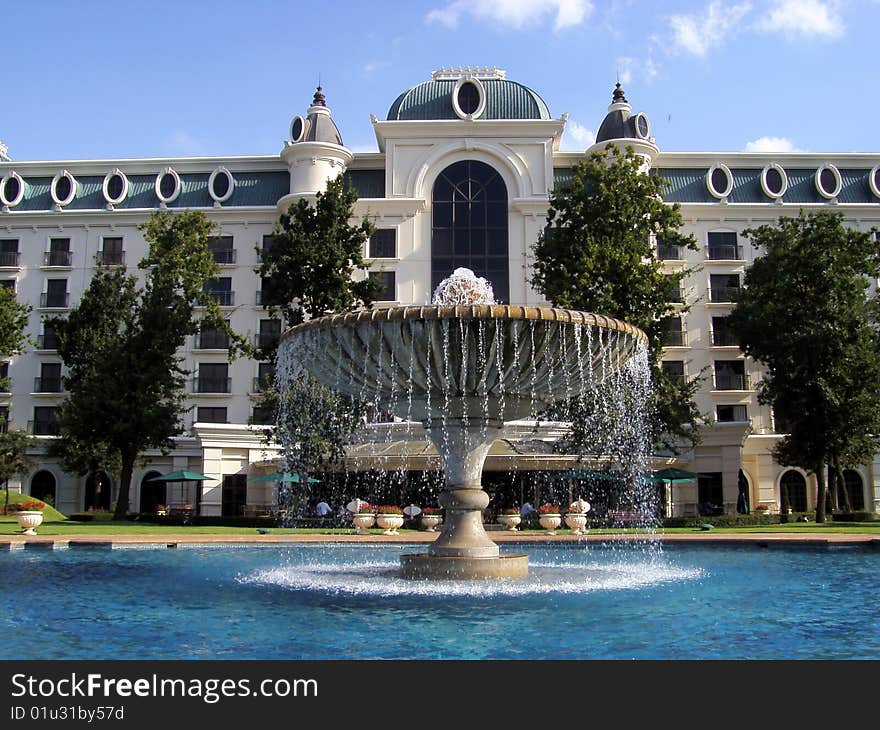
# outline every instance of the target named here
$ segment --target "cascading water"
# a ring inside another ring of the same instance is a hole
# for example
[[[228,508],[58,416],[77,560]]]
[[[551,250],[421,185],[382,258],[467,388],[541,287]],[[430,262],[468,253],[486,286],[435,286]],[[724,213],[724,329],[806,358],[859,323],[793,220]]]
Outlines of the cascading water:
[[[606,317],[572,310],[495,304],[490,286],[467,269],[458,269],[436,288],[433,305],[393,307],[318,318],[289,329],[282,337],[276,364],[276,380],[282,392],[306,370],[327,387],[398,416],[420,422],[440,456],[446,484],[439,500],[446,513],[443,529],[426,554],[401,556],[401,572],[404,577],[459,578],[524,577],[528,572],[526,556],[502,554],[483,529],[482,515],[490,500],[480,483],[483,465],[492,443],[503,436],[505,423],[537,415],[566,400],[590,405],[595,416],[590,428],[590,450],[596,457],[619,466],[627,483],[636,488],[648,454],[643,428],[649,383],[646,338],[635,326]],[[286,455],[298,448],[284,428],[291,407],[283,397],[278,432]]]

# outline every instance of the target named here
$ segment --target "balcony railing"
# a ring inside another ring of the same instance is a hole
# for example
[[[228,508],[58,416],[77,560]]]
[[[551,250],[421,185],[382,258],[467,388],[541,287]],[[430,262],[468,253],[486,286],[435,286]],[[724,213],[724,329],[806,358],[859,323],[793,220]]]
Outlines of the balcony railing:
[[[726,329],[712,330],[712,342],[713,346],[724,347],[739,346],[739,342],[733,333]]]
[[[680,288],[672,288],[668,290],[667,296],[667,300],[669,303],[680,304],[684,304],[684,294]]]
[[[735,405],[733,406],[718,406],[716,409],[716,420],[720,423],[749,423],[747,408],[745,405]]]
[[[47,292],[42,292],[40,299],[40,306],[43,308],[64,308],[68,307],[69,297],[69,293],[65,292],[61,293]]]
[[[214,297],[219,305],[220,306],[234,306],[234,291],[228,290],[208,290],[207,293]]]
[[[657,257],[661,260],[670,260],[677,261],[682,260],[682,247],[668,245],[658,244],[657,249]]]
[[[714,390],[727,390],[742,391],[750,389],[750,379],[748,374],[715,374],[714,379]]]
[[[193,392],[202,394],[209,393],[231,393],[231,378],[204,377],[198,376],[193,379]]]
[[[713,303],[731,303],[735,301],[742,289],[738,286],[712,286],[709,290],[709,301]]]
[[[263,293],[262,290],[257,290],[255,293],[255,306],[267,306],[267,302],[264,301]]]
[[[28,432],[34,435],[58,435],[59,431],[57,420],[48,420],[44,421],[28,421]]]
[[[710,245],[707,249],[708,259],[713,260],[734,260],[738,261],[743,259],[742,246],[729,244],[721,244],[717,245]]]
[[[662,337],[662,345],[666,347],[687,347],[687,332],[684,330],[671,330],[664,333]]]
[[[236,264],[236,249],[217,249],[212,251],[213,259],[215,263],[223,265]]]
[[[253,378],[253,390],[250,392],[259,393],[272,387],[274,378],[271,376],[258,376]]]
[[[19,267],[20,252],[16,251],[7,251],[5,252],[0,252],[0,267],[15,268]]]
[[[57,336],[53,333],[49,334],[49,333],[38,335],[38,349],[43,350],[57,350]]]
[[[280,332],[261,332],[254,335],[254,346],[262,350],[273,348],[278,344],[280,337]]]
[[[225,350],[229,348],[230,340],[229,335],[224,332],[203,332],[196,335],[195,345],[195,349],[204,350]]]
[[[60,376],[52,377],[41,377],[37,376],[34,381],[34,393],[63,393],[63,383]]]
[[[96,263],[100,266],[119,265],[123,265],[125,261],[125,251],[98,251],[96,254]]]
[[[44,253],[43,265],[49,267],[72,267],[72,251],[49,251]]]

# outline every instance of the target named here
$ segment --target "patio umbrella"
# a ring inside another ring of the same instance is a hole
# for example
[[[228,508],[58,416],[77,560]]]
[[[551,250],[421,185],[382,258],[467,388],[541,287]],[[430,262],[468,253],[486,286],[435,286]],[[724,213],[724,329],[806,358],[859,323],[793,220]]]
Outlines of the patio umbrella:
[[[250,478],[249,481],[260,482],[273,482],[298,483],[301,481],[299,474],[293,473],[274,472],[269,474]],[[307,477],[307,483],[319,483],[319,480],[311,477]]]
[[[693,481],[701,477],[706,477],[709,475],[682,470],[675,468],[668,468],[652,472],[650,478],[655,481],[671,482],[672,483]]]
[[[617,481],[621,479],[622,475],[618,473],[589,470],[566,470],[568,471],[557,472],[552,476],[556,479],[585,480],[592,479],[604,481]]]
[[[153,482],[179,482],[183,483],[190,482],[216,481],[216,479],[199,473],[186,470],[178,470],[167,474],[150,478],[146,481]],[[200,500],[199,492],[197,490],[195,501],[195,514],[199,514]]]

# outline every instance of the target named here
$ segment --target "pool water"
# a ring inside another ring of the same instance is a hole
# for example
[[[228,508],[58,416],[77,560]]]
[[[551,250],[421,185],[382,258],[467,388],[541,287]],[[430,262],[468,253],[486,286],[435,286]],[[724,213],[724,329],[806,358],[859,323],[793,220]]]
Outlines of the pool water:
[[[492,583],[403,581],[395,575],[400,553],[416,551],[412,546],[281,546],[118,549],[15,550],[0,554],[0,658],[59,659],[874,659],[880,658],[880,551],[858,548],[773,548],[694,546],[653,547],[591,544],[583,547],[521,547],[530,557],[530,578]]]

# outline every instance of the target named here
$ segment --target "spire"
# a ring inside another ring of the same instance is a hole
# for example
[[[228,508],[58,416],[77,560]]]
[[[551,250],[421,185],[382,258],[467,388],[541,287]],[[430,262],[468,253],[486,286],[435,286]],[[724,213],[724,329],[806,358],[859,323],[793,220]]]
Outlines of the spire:
[[[318,85],[312,102],[312,106],[326,106],[326,98],[320,85]]]
[[[628,103],[621,85],[619,81],[616,84],[612,99],[612,103]]]

